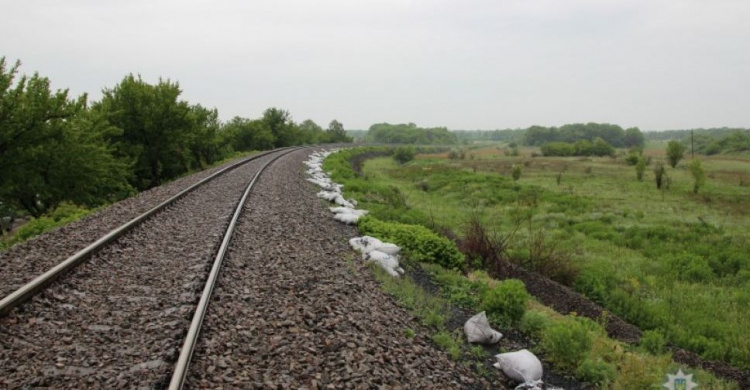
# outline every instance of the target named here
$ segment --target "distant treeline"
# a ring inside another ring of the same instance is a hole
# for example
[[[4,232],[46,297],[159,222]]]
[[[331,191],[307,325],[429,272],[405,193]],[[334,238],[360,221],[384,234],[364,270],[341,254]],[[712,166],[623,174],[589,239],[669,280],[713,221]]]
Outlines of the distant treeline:
[[[326,131],[309,119],[297,125],[289,112],[279,108],[268,108],[259,119],[234,118],[224,124],[218,118],[218,111],[180,100],[181,90],[176,82],[165,80],[150,84],[130,74],[112,88],[104,88],[101,101],[88,104],[86,95],[70,99],[67,90],[50,91],[50,80],[39,75],[16,77],[20,63],[8,67],[4,58],[0,58],[0,205],[23,209],[33,216],[40,216],[65,201],[91,207],[118,200],[193,171],[198,170],[241,152],[304,144],[351,142],[341,123],[333,119]]]
[[[706,155],[711,155],[723,153],[750,151],[750,129],[738,128],[728,128],[719,128],[684,130],[671,130],[659,132],[652,132],[646,133],[646,138],[649,140],[659,141],[664,140],[679,140],[689,148],[691,144],[691,137],[695,148],[695,152]]]
[[[444,127],[428,128],[422,128],[413,123],[405,124],[396,124],[381,123],[377,124],[373,124],[369,129],[366,136],[367,141],[378,143],[401,144],[415,144],[444,145],[457,144],[457,139],[456,134]]]
[[[541,146],[550,142],[559,142],[574,143],[581,140],[586,140],[594,142],[598,137],[614,147],[626,147],[643,146],[645,141],[643,133],[636,127],[629,128],[624,131],[620,126],[611,124],[585,123],[577,123],[575,124],[569,124],[559,127],[551,127],[533,126],[527,129],[524,135],[524,144],[530,146]]]
[[[526,129],[504,129],[502,130],[461,130],[453,131],[457,136],[460,141],[466,141],[471,142],[480,141],[495,141],[512,143],[510,142],[522,143]]]

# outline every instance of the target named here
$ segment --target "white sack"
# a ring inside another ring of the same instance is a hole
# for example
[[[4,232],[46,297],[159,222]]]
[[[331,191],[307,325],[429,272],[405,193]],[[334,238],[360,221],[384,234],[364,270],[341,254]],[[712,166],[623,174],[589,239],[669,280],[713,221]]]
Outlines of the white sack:
[[[401,248],[396,245],[391,243],[384,243],[376,248],[375,249],[377,250],[385,253],[391,255],[396,255],[399,253],[400,249]]]
[[[399,275],[404,273],[403,269],[399,267],[399,263],[396,257],[388,254],[375,250],[364,255],[366,261],[376,263],[388,273],[392,276],[398,277]]]
[[[375,238],[368,236],[362,236],[364,237],[352,238],[349,242],[353,249],[361,253],[366,254],[376,249],[376,248],[384,245],[383,242]]]
[[[330,192],[336,195],[332,201],[341,206],[349,208],[354,208],[354,205],[348,201],[343,198],[344,197],[339,194],[334,192]]]
[[[366,215],[369,212],[366,210],[360,210],[343,207],[330,207],[329,210],[335,214],[349,213],[352,214],[360,216]]]
[[[362,216],[351,213],[340,213],[334,215],[333,219],[340,222],[350,225],[356,224],[358,220],[358,219]]]
[[[543,371],[541,363],[535,355],[526,349],[523,349],[518,351],[494,355],[498,362],[493,365],[497,368],[502,370],[506,376],[518,382],[523,382],[524,385],[537,386],[540,382],[542,377]]]
[[[494,344],[498,342],[503,336],[501,333],[491,328],[487,319],[486,314],[484,311],[468,319],[463,327],[469,343]]]
[[[321,191],[316,195],[320,198],[330,201],[335,201],[336,199],[341,197],[340,194],[333,192],[325,191]]]

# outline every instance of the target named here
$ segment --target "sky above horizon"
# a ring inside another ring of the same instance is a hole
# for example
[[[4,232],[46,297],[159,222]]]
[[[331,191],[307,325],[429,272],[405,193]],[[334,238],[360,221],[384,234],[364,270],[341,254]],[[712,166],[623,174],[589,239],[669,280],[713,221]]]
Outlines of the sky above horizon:
[[[268,107],[288,109],[297,122],[310,118],[324,127],[335,118],[348,129],[367,129],[372,123],[416,123],[423,127],[445,126],[451,129],[485,129],[524,128],[532,125],[555,126],[578,122],[603,122],[654,130],[712,127],[750,127],[750,1],[742,0],[608,0],[487,0],[447,1],[438,0],[320,1],[285,0],[265,1],[175,1],[28,0],[4,3],[0,33],[0,54],[10,63],[21,60],[20,74],[38,73],[51,79],[53,88],[68,88],[73,96],[88,92],[90,101],[101,99],[101,88],[112,88],[130,72],[153,84],[161,78],[178,81],[188,102],[218,109],[222,120],[237,116],[256,118]]]

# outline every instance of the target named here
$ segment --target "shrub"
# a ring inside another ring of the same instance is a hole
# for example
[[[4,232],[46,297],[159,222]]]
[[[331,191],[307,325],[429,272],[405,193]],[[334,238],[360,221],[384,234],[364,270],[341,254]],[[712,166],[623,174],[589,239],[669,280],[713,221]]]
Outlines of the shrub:
[[[657,189],[661,189],[664,181],[664,177],[666,176],[666,172],[664,167],[662,163],[658,162],[654,167],[655,182],[656,182]]]
[[[653,354],[658,355],[662,353],[666,342],[665,338],[660,331],[650,330],[644,332],[641,337],[640,345],[649,352]]]
[[[713,277],[713,272],[707,260],[701,256],[686,252],[681,254],[671,255],[665,259],[667,265],[672,272],[674,272],[678,279],[693,282],[703,282],[710,281]]]
[[[641,156],[639,156],[635,165],[636,173],[636,174],[638,181],[642,181],[645,172],[646,164],[645,159]]]
[[[511,147],[509,155],[512,156],[516,157],[520,155],[519,150],[517,147]]]
[[[385,241],[392,242],[403,248],[404,253],[411,259],[422,262],[435,263],[449,269],[464,269],[464,257],[453,242],[447,238],[440,236],[423,226],[381,221],[373,217],[368,216],[359,220],[358,226],[361,233],[373,236]]]
[[[623,160],[625,161],[627,165],[635,166],[638,162],[641,157],[639,154],[633,153],[629,153],[627,157]]]
[[[550,318],[544,312],[533,310],[529,310],[523,316],[519,324],[519,329],[523,332],[537,339],[541,339],[544,332],[551,322]]]
[[[541,151],[544,156],[573,156],[575,153],[575,149],[574,145],[564,142],[550,142],[541,146]]]
[[[69,203],[62,203],[54,210],[47,215],[32,219],[28,222],[17,229],[13,237],[9,242],[9,245],[24,241],[51,230],[77,220],[91,213],[92,211],[82,207]]]
[[[512,168],[512,177],[514,181],[518,181],[520,179],[522,171],[520,166],[516,165],[515,164]]]
[[[679,141],[674,140],[668,142],[666,152],[669,165],[673,168],[677,167],[676,166],[683,157],[685,149],[685,146]]]
[[[394,151],[393,156],[394,160],[400,164],[404,164],[414,159],[415,152],[413,147],[409,146],[403,146],[397,147]]]
[[[601,138],[597,137],[594,141],[592,149],[592,154],[598,156],[612,156],[616,153],[614,147]]]
[[[542,347],[547,353],[548,358],[555,363],[559,368],[572,370],[575,369],[581,364],[585,357],[592,347],[593,341],[591,336],[585,325],[577,321],[566,321],[551,325],[544,333],[542,341]]]
[[[603,361],[599,359],[595,360],[587,357],[580,365],[576,371],[576,377],[583,381],[599,385],[603,385],[614,381],[617,377],[617,371],[614,365]]]
[[[529,296],[524,285],[520,280],[513,279],[509,279],[500,283],[492,289],[487,290],[482,300],[481,309],[487,312],[489,316],[503,324],[510,324],[519,322],[525,313],[526,306]]]
[[[705,176],[705,172],[702,167],[701,160],[696,159],[691,162],[689,167],[691,175],[692,175],[694,180],[693,193],[697,194],[699,190],[705,183],[706,178]]]

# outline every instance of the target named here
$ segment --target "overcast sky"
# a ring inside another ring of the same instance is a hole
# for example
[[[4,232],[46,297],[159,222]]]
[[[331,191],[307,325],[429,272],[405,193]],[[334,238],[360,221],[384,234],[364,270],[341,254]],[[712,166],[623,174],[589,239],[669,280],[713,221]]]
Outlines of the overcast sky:
[[[419,0],[335,1],[290,0],[248,1],[122,0],[4,1],[0,18],[0,55],[11,61],[22,60],[21,73],[37,72],[50,78],[54,88],[69,88],[73,95],[88,92],[91,100],[99,100],[102,88],[115,86],[129,72],[155,83],[160,77],[180,82],[185,100],[218,109],[222,119],[259,116],[265,108],[274,106],[289,110],[297,121],[311,118],[325,127],[331,119],[339,119],[347,129],[367,128],[375,122],[414,122],[422,126],[446,126],[452,129],[485,129],[559,125],[575,122],[607,122],[649,130],[727,126],[750,127],[750,0],[516,0],[456,1]]]

